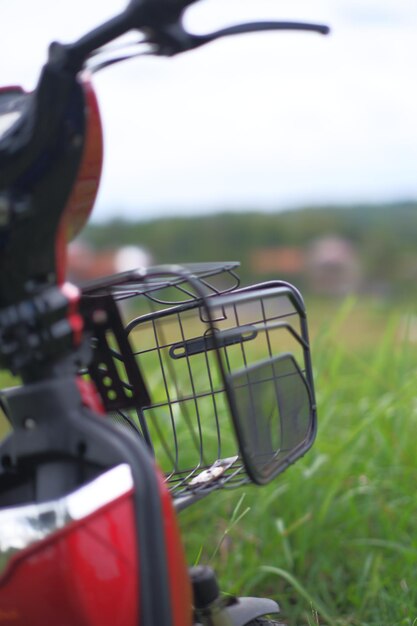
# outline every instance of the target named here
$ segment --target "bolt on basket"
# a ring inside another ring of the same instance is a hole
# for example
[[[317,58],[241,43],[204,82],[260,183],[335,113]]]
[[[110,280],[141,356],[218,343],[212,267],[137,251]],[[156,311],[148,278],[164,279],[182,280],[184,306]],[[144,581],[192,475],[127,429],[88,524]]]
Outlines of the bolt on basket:
[[[194,497],[218,488],[234,487],[250,481],[260,484],[268,482],[308,450],[314,439],[316,428],[316,415],[306,316],[303,301],[298,291],[288,283],[277,281],[240,288],[234,269],[237,264],[200,264],[195,266],[152,268],[142,272],[131,272],[105,283],[96,283],[85,290],[84,295],[109,311],[116,301],[124,316],[130,318],[118,340],[108,336],[103,350],[103,342],[90,372],[116,419],[135,430],[153,452],[175,498]],[[116,384],[124,389],[125,401],[117,402]]]

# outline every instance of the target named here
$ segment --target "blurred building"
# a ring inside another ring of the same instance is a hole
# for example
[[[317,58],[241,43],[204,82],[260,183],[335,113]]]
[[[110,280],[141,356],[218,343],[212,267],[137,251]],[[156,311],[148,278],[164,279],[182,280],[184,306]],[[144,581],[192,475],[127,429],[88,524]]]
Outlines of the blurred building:
[[[304,272],[306,264],[305,253],[300,247],[295,247],[281,246],[279,247],[267,248],[255,250],[251,259],[251,267],[253,272],[263,275],[275,274],[276,272],[287,275],[298,275]]]
[[[305,287],[316,293],[324,295],[345,295],[359,290],[362,282],[362,271],[358,253],[354,246],[346,239],[335,236],[329,236],[314,240],[307,248],[282,246],[255,250],[251,258],[251,269],[254,274],[278,278],[285,278]]]
[[[314,292],[326,295],[345,295],[358,291],[360,287],[361,279],[361,271],[358,255],[354,247],[348,240],[334,236],[321,238],[314,241],[309,250],[306,270],[310,287]]]
[[[69,245],[67,271],[68,280],[77,284],[85,282],[93,279],[143,267],[149,267],[152,263],[152,259],[149,253],[139,246],[126,246],[116,249],[111,249],[96,251],[87,244],[79,241],[75,241]]]

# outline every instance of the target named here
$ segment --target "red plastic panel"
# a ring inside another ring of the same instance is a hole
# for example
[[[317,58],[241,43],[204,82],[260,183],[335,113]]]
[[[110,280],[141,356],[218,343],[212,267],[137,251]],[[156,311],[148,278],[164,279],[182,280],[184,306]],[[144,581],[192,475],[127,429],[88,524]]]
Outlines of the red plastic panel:
[[[191,626],[193,622],[192,619],[192,592],[191,585],[180,536],[170,494],[167,489],[163,476],[158,472],[159,479],[165,530],[165,540],[167,552],[168,572],[169,575],[173,626]]]
[[[83,85],[86,107],[86,131],[83,154],[77,178],[63,214],[56,242],[56,251],[58,283],[62,283],[65,279],[66,265],[66,244],[75,237],[85,225],[92,211],[98,190],[101,175],[103,158],[103,141],[101,120],[96,96],[91,82],[84,76]]]
[[[26,552],[19,555],[0,582],[0,623],[5,626],[137,626],[139,606],[137,552],[132,498],[127,495],[86,520],[71,527]]]

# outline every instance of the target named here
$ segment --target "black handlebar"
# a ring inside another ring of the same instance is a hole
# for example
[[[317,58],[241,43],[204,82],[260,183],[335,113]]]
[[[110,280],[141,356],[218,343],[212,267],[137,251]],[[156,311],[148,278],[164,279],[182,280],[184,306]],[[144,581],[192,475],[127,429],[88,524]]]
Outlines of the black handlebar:
[[[196,48],[223,37],[254,32],[285,30],[314,32],[325,35],[331,30],[325,25],[299,22],[279,21],[269,21],[246,23],[226,28],[204,35],[195,35],[186,31],[182,23],[182,17],[187,7],[199,0],[132,0],[123,12],[90,32],[72,44],[64,45],[55,42],[50,46],[49,57],[49,63],[77,73],[92,53],[130,30],[141,30],[145,35],[145,42],[152,44],[152,53],[157,55],[171,56]]]
[[[194,35],[189,33],[183,28],[181,24],[176,24],[172,27],[158,32],[156,39],[151,43],[155,43],[157,47],[157,54],[169,56],[190,50],[201,46],[223,37],[265,31],[289,30],[296,31],[305,31],[314,32],[325,35],[331,31],[328,26],[308,23],[292,22],[266,21],[240,24],[215,31],[205,35]]]
[[[194,49],[219,38],[246,33],[270,30],[298,30],[327,34],[329,30],[327,26],[306,23],[269,21],[236,25],[203,35],[190,34],[184,27],[182,18],[187,7],[199,0],[132,0],[123,12],[71,44],[52,43],[50,47],[48,62],[44,68],[37,88],[30,98],[30,105],[8,136],[0,137],[0,212],[7,213],[8,218],[0,227],[0,262],[5,268],[13,267],[15,272],[4,271],[0,278],[0,309],[33,296],[33,290],[41,290],[57,281],[55,249],[58,228],[79,169],[85,137],[86,121],[84,92],[77,75],[91,55],[116,38],[133,29],[143,32],[143,42],[151,45],[151,54],[170,56]]]

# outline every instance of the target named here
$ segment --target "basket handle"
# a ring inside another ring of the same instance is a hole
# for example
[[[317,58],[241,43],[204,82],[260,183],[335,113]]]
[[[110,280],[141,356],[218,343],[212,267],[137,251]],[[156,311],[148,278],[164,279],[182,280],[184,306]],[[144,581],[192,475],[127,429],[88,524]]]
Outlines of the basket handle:
[[[169,351],[171,358],[178,359],[187,357],[212,350],[237,344],[255,339],[258,333],[257,329],[253,326],[247,325],[225,331],[217,331],[216,333],[178,342],[172,345]]]

